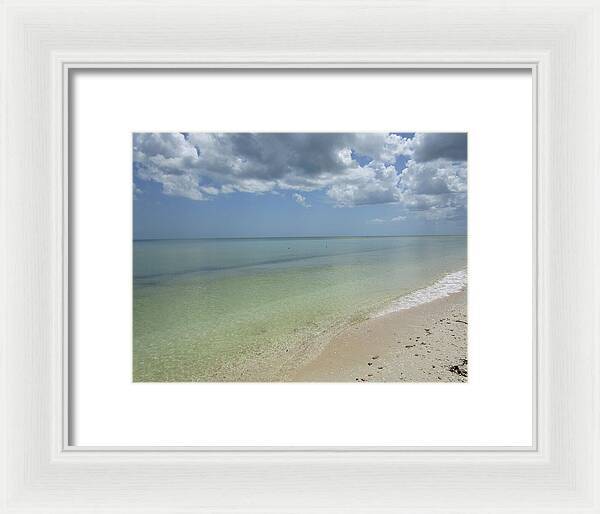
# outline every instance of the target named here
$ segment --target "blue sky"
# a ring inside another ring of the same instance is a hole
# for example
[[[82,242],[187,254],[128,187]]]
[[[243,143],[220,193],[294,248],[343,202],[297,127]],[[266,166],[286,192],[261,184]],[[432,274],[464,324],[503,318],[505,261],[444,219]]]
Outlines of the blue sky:
[[[467,134],[449,133],[358,133],[339,134],[323,133],[275,134],[225,133],[138,133],[133,135],[133,239],[199,238],[204,237],[257,237],[370,235],[466,234],[467,218]]]

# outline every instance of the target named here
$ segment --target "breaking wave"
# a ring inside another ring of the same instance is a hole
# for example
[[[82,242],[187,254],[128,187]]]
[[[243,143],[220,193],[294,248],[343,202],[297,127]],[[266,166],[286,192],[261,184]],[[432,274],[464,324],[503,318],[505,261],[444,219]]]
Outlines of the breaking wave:
[[[465,288],[467,284],[467,270],[465,269],[448,274],[428,287],[412,292],[393,301],[387,307],[373,315],[372,317],[379,317],[399,311],[404,310],[442,298],[458,292]]]

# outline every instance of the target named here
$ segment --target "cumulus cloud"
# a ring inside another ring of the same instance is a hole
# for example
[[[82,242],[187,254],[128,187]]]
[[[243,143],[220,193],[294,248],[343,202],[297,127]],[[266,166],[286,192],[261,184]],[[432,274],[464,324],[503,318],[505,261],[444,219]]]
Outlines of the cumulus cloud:
[[[415,136],[412,148],[412,154],[415,161],[420,162],[432,161],[438,159],[446,159],[452,161],[467,161],[467,133],[422,133]]]
[[[311,205],[310,204],[304,196],[298,193],[294,193],[293,196],[294,200],[300,205],[306,208],[310,207]]]
[[[353,207],[363,205],[391,203],[401,204],[408,211],[432,211],[431,216],[455,216],[466,210],[467,167],[467,134],[433,133],[418,133],[411,137],[390,133],[185,133],[136,133],[133,139],[134,173],[139,180],[160,183],[164,194],[200,201],[235,192],[260,194],[264,193],[291,191],[293,200],[305,207],[309,206],[303,193],[319,190],[337,207]]]
[[[339,206],[351,206],[373,204],[392,203],[398,201],[400,192],[398,188],[399,177],[394,166],[384,164],[380,162],[372,161],[369,164],[350,173],[342,180],[335,181],[328,189],[326,194]]]
[[[407,166],[403,171],[400,180],[400,184],[403,190],[409,191],[414,194],[435,195],[443,194],[451,192],[466,192],[466,184],[467,172],[465,163],[441,160],[419,163],[411,160],[407,162]]]

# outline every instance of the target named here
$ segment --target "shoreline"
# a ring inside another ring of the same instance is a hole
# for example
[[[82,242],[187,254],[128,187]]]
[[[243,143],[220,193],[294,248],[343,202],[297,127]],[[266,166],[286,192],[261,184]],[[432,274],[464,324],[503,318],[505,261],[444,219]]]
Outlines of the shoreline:
[[[299,367],[286,373],[282,381],[297,382],[468,382],[467,331],[467,286],[460,291],[423,304],[373,317],[350,326],[335,334],[319,354]]]
[[[467,299],[466,268],[444,275],[428,286],[413,291],[372,309],[370,313],[341,322],[310,336],[285,344],[263,347],[246,354],[243,359],[223,363],[207,376],[182,380],[178,377],[168,380],[137,380],[133,382],[277,383],[294,382],[335,382],[339,383],[360,382],[466,382],[468,372],[467,339]]]

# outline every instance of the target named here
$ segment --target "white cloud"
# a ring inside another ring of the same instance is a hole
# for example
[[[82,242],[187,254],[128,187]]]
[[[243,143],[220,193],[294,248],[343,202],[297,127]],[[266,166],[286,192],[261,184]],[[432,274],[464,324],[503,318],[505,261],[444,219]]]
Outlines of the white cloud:
[[[398,175],[394,166],[389,166],[379,162],[372,161],[367,165],[350,173],[342,180],[337,181],[328,188],[327,194],[339,206],[351,206],[371,204],[391,203],[399,201]]]
[[[397,203],[406,211],[432,211],[431,216],[457,216],[466,211],[467,172],[466,163],[466,134],[416,134],[414,138],[385,133],[345,134],[320,133],[296,134],[220,134],[216,133],[166,134],[143,133],[134,135],[133,147],[134,171],[138,179],[160,183],[164,194],[196,200],[206,200],[218,195],[236,192],[257,193],[292,191],[294,200],[305,207],[309,207],[302,193],[321,189],[338,208],[372,204]],[[399,156],[407,163],[402,170],[396,168]]]
[[[405,221],[407,218],[406,216],[398,215],[400,216],[396,216],[389,219],[375,218],[370,220],[369,222],[372,223],[382,224],[383,223],[389,223]]]
[[[435,161],[420,163],[413,160],[409,160],[406,167],[402,172],[400,180],[400,184],[402,188],[415,194],[427,194],[431,195],[442,194],[450,192],[466,192],[467,188],[467,170],[465,162],[455,162],[439,159]]]
[[[447,219],[457,219],[466,218],[467,198],[467,167],[466,162],[458,162],[441,159],[425,162],[417,162],[411,159],[401,173],[399,181],[400,197],[400,202],[407,211],[416,211],[420,213],[432,212],[427,216],[421,213],[420,217],[428,220],[441,219],[444,214]]]
[[[306,197],[298,193],[294,193],[292,196],[296,202],[297,203],[302,206],[306,208],[312,207],[311,206],[309,202],[308,204]]]
[[[159,156],[164,159],[177,159],[188,156],[193,157],[197,156],[195,149],[188,144],[184,136],[180,133],[138,133],[134,135],[134,160],[136,156],[147,157],[152,157]]]

